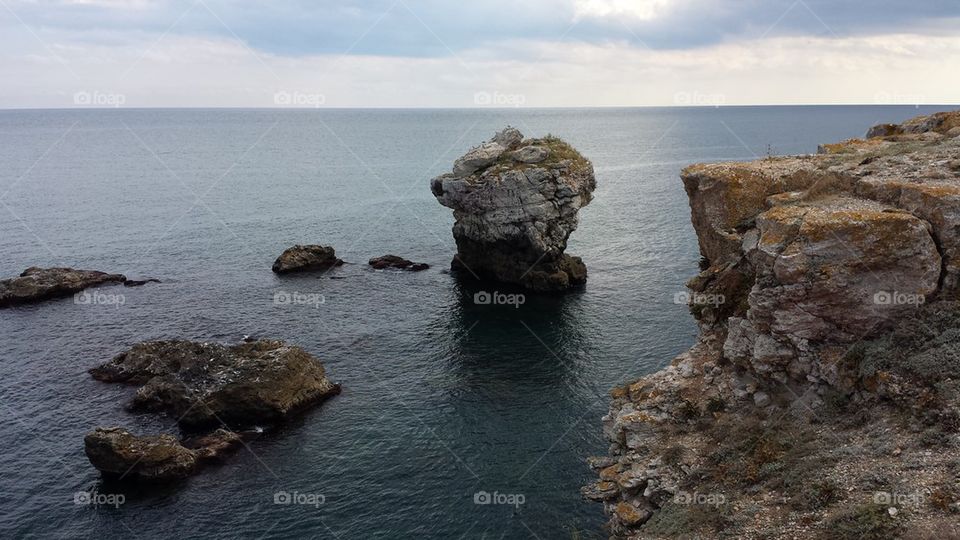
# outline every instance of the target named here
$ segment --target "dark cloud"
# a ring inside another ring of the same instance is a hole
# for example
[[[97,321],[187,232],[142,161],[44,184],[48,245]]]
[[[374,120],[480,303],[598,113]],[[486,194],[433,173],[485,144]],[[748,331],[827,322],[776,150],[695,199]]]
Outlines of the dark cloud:
[[[148,2],[139,8],[115,8],[107,0],[74,3],[63,1],[7,2],[31,28],[82,31],[86,40],[109,39],[110,34],[130,32],[234,38],[234,34],[255,49],[282,55],[335,54],[339,53],[430,57],[455,55],[467,49],[487,49],[511,40],[548,41],[627,42],[656,49],[684,49],[721,42],[782,35],[836,37],[918,31],[952,32],[960,12],[960,1],[954,0],[711,0],[672,0],[655,19],[644,21],[625,13],[577,17],[576,0],[481,0],[457,2],[446,0],[338,0],[255,3],[241,0],[179,0]],[[12,27],[20,23],[0,11],[0,22]]]

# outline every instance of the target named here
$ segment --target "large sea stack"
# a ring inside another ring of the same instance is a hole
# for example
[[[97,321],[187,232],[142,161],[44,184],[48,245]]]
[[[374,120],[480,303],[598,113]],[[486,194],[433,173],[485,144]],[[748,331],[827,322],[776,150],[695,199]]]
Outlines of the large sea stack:
[[[956,516],[960,509],[960,292],[960,112],[919,117],[899,125],[882,125],[869,130],[867,138],[820,146],[818,155],[768,158],[752,162],[693,165],[682,172],[706,269],[689,282],[692,312],[701,326],[698,342],[665,369],[615,389],[603,429],[612,444],[609,456],[590,460],[600,478],[583,491],[588,498],[604,502],[613,538],[956,538]]]
[[[452,171],[431,180],[431,190],[441,204],[453,209],[455,221],[453,232],[458,251],[452,267],[480,278],[514,284],[536,291],[559,291],[586,283],[587,271],[581,259],[564,253],[569,236],[577,227],[579,209],[591,202],[596,183],[592,164],[566,142],[551,136],[540,139],[525,139],[517,129],[508,127],[457,160]]]

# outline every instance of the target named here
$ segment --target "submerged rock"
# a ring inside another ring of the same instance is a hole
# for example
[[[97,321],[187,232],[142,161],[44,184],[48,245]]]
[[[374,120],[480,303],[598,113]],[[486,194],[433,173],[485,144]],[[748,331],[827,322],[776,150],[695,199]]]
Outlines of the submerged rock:
[[[297,245],[285,250],[275,261],[272,268],[273,272],[282,274],[283,273],[321,270],[325,270],[345,264],[342,260],[336,257],[334,248],[320,245]]]
[[[381,269],[392,268],[413,271],[420,271],[428,269],[429,265],[425,263],[416,263],[398,256],[392,255],[385,255],[380,257],[372,258],[367,263],[375,269]]]
[[[149,278],[141,280],[127,280],[122,283],[126,287],[138,287],[143,286],[149,283],[162,283],[161,280],[153,278]]]
[[[260,340],[233,346],[185,341],[158,341],[141,343],[106,363],[89,371],[99,381],[141,384],[131,404],[132,409],[166,412],[173,416],[184,429],[193,430],[218,426],[245,427],[276,423],[292,413],[339,393],[341,387],[329,380],[321,363],[301,348],[270,340]]]
[[[55,268],[45,268],[31,267],[15,278],[0,280],[0,308],[32,303],[53,298],[69,296],[82,291],[87,288],[107,283],[123,283],[127,281],[126,277],[120,274],[108,274],[103,272],[59,267]]]
[[[566,142],[554,137],[524,140],[522,134],[514,128],[508,128],[457,160],[452,171],[431,180],[431,191],[440,203],[454,210],[453,234],[458,248],[453,267],[483,278],[515,284],[537,291],[560,291],[586,282],[587,270],[581,259],[564,253],[569,236],[577,227],[579,209],[591,202],[596,183],[592,164]]]

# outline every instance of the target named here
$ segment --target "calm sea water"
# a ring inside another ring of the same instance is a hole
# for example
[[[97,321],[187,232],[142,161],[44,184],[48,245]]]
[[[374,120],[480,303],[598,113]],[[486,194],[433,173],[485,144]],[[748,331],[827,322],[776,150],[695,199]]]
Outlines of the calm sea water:
[[[102,294],[124,294],[123,305],[76,305],[69,299],[0,312],[0,537],[183,538],[601,538],[601,506],[582,501],[578,489],[592,478],[583,458],[606,452],[599,426],[609,388],[657,369],[693,342],[695,325],[674,296],[697,270],[697,246],[678,172],[688,163],[814,152],[817,144],[860,135],[871,125],[946,108],[938,107],[760,107],[752,108],[549,110],[134,110],[0,111],[0,276],[13,276],[29,266],[67,265],[164,280],[141,288],[102,288]],[[284,339],[316,354],[345,392],[185,483],[161,489],[134,490],[102,485],[81,450],[83,433],[98,425],[121,425],[140,433],[177,432],[171,420],[124,411],[133,389],[94,382],[85,371],[142,340],[180,338],[235,342],[245,334]],[[560,297],[530,297],[519,307],[473,305],[472,289],[461,287],[446,270],[454,249],[451,212],[434,201],[427,182],[471,146],[510,123],[531,137],[551,133],[564,137],[594,161],[599,187],[568,247],[589,265],[589,284],[583,291]],[[351,264],[324,276],[277,277],[270,272],[272,260],[294,243],[330,244]],[[388,252],[434,265],[422,273],[374,272],[363,263]],[[125,495],[121,506],[74,504],[77,491]],[[277,491],[324,495],[323,505],[274,505]],[[275,305],[274,295],[282,292],[323,294],[323,305]],[[474,504],[479,491],[524,497],[522,505]]]

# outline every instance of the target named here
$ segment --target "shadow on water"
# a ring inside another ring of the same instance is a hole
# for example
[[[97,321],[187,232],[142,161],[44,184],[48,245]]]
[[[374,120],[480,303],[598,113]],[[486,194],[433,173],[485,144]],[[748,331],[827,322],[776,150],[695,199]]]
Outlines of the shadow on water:
[[[558,294],[533,293],[503,284],[457,279],[450,319],[447,323],[450,349],[450,359],[465,382],[470,385],[492,380],[502,383],[517,383],[519,388],[532,382],[542,387],[559,387],[575,383],[583,377],[583,364],[589,360],[588,353],[592,348],[590,340],[596,338],[585,334],[580,319],[584,289]]]

